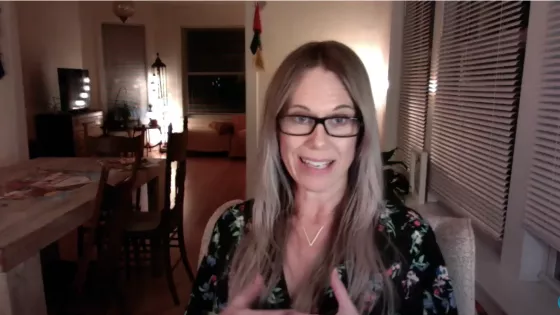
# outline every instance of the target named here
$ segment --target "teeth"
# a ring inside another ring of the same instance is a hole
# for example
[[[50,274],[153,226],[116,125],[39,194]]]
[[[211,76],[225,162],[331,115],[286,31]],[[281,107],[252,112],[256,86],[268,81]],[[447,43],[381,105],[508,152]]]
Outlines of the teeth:
[[[333,162],[331,161],[320,161],[322,162],[313,161],[305,159],[301,159],[304,163],[311,167],[319,169],[323,169],[330,165]]]

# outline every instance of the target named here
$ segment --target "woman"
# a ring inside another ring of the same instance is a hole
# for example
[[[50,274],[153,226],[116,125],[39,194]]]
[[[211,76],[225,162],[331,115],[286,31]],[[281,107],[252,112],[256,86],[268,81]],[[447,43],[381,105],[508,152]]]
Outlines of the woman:
[[[215,225],[209,250],[199,269],[186,314],[338,314],[343,315],[366,314],[398,314],[403,315],[456,314],[456,307],[445,264],[431,228],[417,213],[400,205],[389,205],[382,200],[383,185],[378,132],[370,83],[364,66],[357,55],[348,47],[337,41],[307,43],[290,54],[274,74],[265,97],[264,115],[259,147],[259,175],[255,199],[229,208]]]

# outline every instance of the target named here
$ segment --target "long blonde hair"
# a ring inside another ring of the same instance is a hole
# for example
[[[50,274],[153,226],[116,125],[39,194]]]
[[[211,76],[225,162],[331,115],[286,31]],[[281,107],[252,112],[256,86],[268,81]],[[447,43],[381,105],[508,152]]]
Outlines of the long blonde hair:
[[[383,280],[383,298],[385,311],[391,311],[394,299],[394,294],[374,238],[378,217],[383,201],[383,183],[381,157],[375,108],[369,79],[365,67],[355,52],[343,44],[333,41],[306,43],[288,55],[273,76],[265,96],[264,115],[260,134],[256,188],[252,212],[252,228],[242,239],[235,252],[229,276],[230,295],[250,283],[259,272],[264,277],[267,290],[262,297],[266,297],[281,278],[287,236],[290,232],[288,221],[294,210],[293,182],[283,165],[279,152],[277,119],[303,74],[311,68],[321,67],[336,74],[348,91],[363,121],[363,130],[359,137],[354,160],[350,167],[346,192],[335,212],[337,219],[331,235],[332,246],[321,255],[307,282],[309,286],[300,290],[298,295],[294,297],[292,306],[301,311],[311,312],[329,284],[330,274],[333,268],[341,263],[345,264],[348,277],[348,292],[358,308],[363,309],[366,304],[364,293],[372,291],[370,280],[381,273]]]

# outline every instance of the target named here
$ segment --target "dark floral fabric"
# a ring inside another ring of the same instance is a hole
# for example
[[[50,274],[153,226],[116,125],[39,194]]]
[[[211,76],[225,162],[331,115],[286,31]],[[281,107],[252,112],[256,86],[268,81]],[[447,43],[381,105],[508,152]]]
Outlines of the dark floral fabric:
[[[427,222],[416,212],[403,206],[387,204],[380,216],[377,241],[382,253],[385,266],[389,266],[386,271],[393,283],[399,297],[395,315],[456,315],[457,311],[452,284],[434,234]],[[216,223],[208,251],[199,268],[185,315],[203,315],[218,314],[226,307],[228,300],[228,273],[233,253],[251,219],[251,202],[245,202],[229,208]],[[260,309],[289,309],[291,304],[284,278],[282,278],[267,298],[265,305],[261,305]],[[382,277],[379,275],[370,280],[372,289],[367,300],[374,306],[370,314],[382,314]],[[336,314],[338,306],[331,288],[327,288],[321,304],[317,306],[320,314]],[[346,270],[343,263],[336,267],[343,282],[347,284]]]

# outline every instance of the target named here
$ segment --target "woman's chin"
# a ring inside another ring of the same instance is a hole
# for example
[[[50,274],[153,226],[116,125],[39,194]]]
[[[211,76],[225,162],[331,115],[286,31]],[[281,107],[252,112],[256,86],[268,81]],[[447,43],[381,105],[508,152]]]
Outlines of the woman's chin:
[[[336,187],[337,187],[339,183],[334,181],[322,178],[301,178],[295,182],[297,182],[298,189],[302,189],[309,192],[319,193],[332,191]]]

